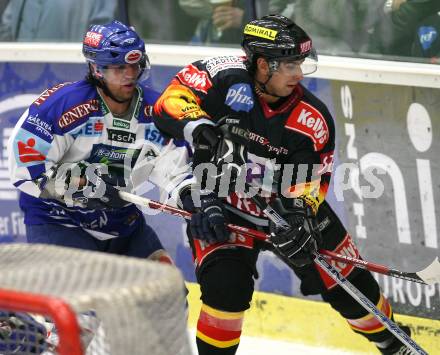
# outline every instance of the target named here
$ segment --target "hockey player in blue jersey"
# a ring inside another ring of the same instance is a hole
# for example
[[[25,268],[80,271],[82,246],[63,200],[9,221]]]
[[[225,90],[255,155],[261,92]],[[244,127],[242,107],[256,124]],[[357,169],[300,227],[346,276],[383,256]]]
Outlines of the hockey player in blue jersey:
[[[152,106],[158,96],[156,92],[140,83],[148,74],[150,66],[144,43],[133,29],[117,21],[104,25],[92,25],[84,36],[83,53],[87,61],[89,70],[85,80],[69,83],[62,83],[44,91],[20,118],[9,142],[9,166],[13,184],[22,191],[19,204],[24,213],[28,242],[53,244],[144,258],[170,260],[155,232],[147,225],[141,211],[134,205],[119,199],[118,189],[133,191],[136,187],[135,174],[144,182],[148,179],[158,185],[171,173],[178,183],[186,178],[184,170],[176,177],[172,169],[178,168],[179,154],[186,154],[186,148],[164,138],[155,127],[151,117]]]

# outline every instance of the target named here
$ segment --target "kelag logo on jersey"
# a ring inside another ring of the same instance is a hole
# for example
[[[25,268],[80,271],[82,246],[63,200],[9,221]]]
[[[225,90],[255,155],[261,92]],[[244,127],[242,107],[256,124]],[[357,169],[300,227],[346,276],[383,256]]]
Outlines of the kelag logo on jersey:
[[[130,127],[130,123],[126,121],[118,119],[113,119],[113,126],[119,128],[125,129],[129,129]]]
[[[134,143],[136,139],[136,134],[129,132],[119,130],[107,129],[108,136],[109,140],[114,141],[126,143]]]
[[[225,103],[229,106],[235,111],[243,111],[248,112],[252,109],[254,104],[252,90],[249,84],[243,83],[238,83],[240,84],[235,84],[230,87],[227,93]]]
[[[75,138],[79,136],[98,136],[102,135],[104,125],[101,117],[91,117],[87,122],[80,126],[74,129],[70,134]]]

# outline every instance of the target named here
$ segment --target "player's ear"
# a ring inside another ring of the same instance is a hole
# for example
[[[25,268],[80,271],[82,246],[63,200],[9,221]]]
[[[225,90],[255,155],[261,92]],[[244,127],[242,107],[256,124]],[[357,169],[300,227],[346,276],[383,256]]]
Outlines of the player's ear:
[[[98,66],[94,63],[90,63],[90,70],[93,75],[96,79],[102,79],[103,77],[103,73],[99,70]]]
[[[266,59],[262,57],[258,58],[256,63],[257,69],[257,71],[264,75],[268,75],[269,73],[269,67],[268,63]]]

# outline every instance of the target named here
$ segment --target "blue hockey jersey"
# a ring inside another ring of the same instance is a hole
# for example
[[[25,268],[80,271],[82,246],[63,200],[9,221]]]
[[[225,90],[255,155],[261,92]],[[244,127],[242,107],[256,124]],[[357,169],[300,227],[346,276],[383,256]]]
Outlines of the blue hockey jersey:
[[[141,211],[134,205],[129,205],[121,209],[93,210],[77,207],[70,207],[55,199],[42,198],[42,190],[37,181],[52,168],[60,164],[84,161],[90,163],[105,163],[110,168],[118,170],[122,174],[126,174],[127,170],[132,181],[132,191],[148,180],[159,187],[168,194],[174,190],[176,186],[189,183],[190,168],[185,165],[188,152],[185,143],[167,140],[155,126],[151,117],[152,107],[158,96],[156,92],[139,84],[136,106],[131,117],[115,117],[110,111],[94,85],[84,80],[72,83],[63,83],[46,90],[38,97],[20,118],[8,143],[9,167],[13,184],[22,191],[20,198],[20,206],[25,213],[25,224],[39,224],[54,223],[72,227],[81,227],[98,239],[106,239],[130,234],[140,221]]]

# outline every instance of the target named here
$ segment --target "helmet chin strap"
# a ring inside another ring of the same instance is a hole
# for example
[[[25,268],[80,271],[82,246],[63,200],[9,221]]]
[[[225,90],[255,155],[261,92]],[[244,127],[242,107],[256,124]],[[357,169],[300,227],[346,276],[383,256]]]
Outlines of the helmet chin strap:
[[[269,62],[269,74],[267,79],[264,83],[260,81],[255,78],[254,79],[259,86],[258,90],[262,93],[273,97],[280,98],[284,98],[289,96],[290,95],[285,96],[281,96],[274,93],[272,93],[268,90],[266,86],[271,79],[273,75],[273,73],[277,70],[279,63],[275,61],[274,60],[273,64]]]
[[[97,75],[95,71],[96,69],[92,68],[92,66],[89,62],[89,72],[90,76],[94,83],[97,87],[101,88],[104,94],[109,97],[116,102],[122,104],[132,100],[130,99],[121,100],[117,98],[112,94],[110,90],[106,84],[102,74],[98,75]],[[102,76],[100,77],[97,76]]]
[[[255,80],[259,87],[257,88],[261,93],[266,94],[273,97],[281,98],[288,97],[286,96],[281,96],[271,92],[267,90],[266,84],[269,82],[272,77],[272,75],[269,75],[269,77],[264,83],[256,79]]]
[[[117,99],[111,92],[103,79],[96,79],[96,83],[98,87],[102,89],[104,94],[109,97],[116,102],[121,104],[124,103],[131,101],[131,98],[123,100]]]

